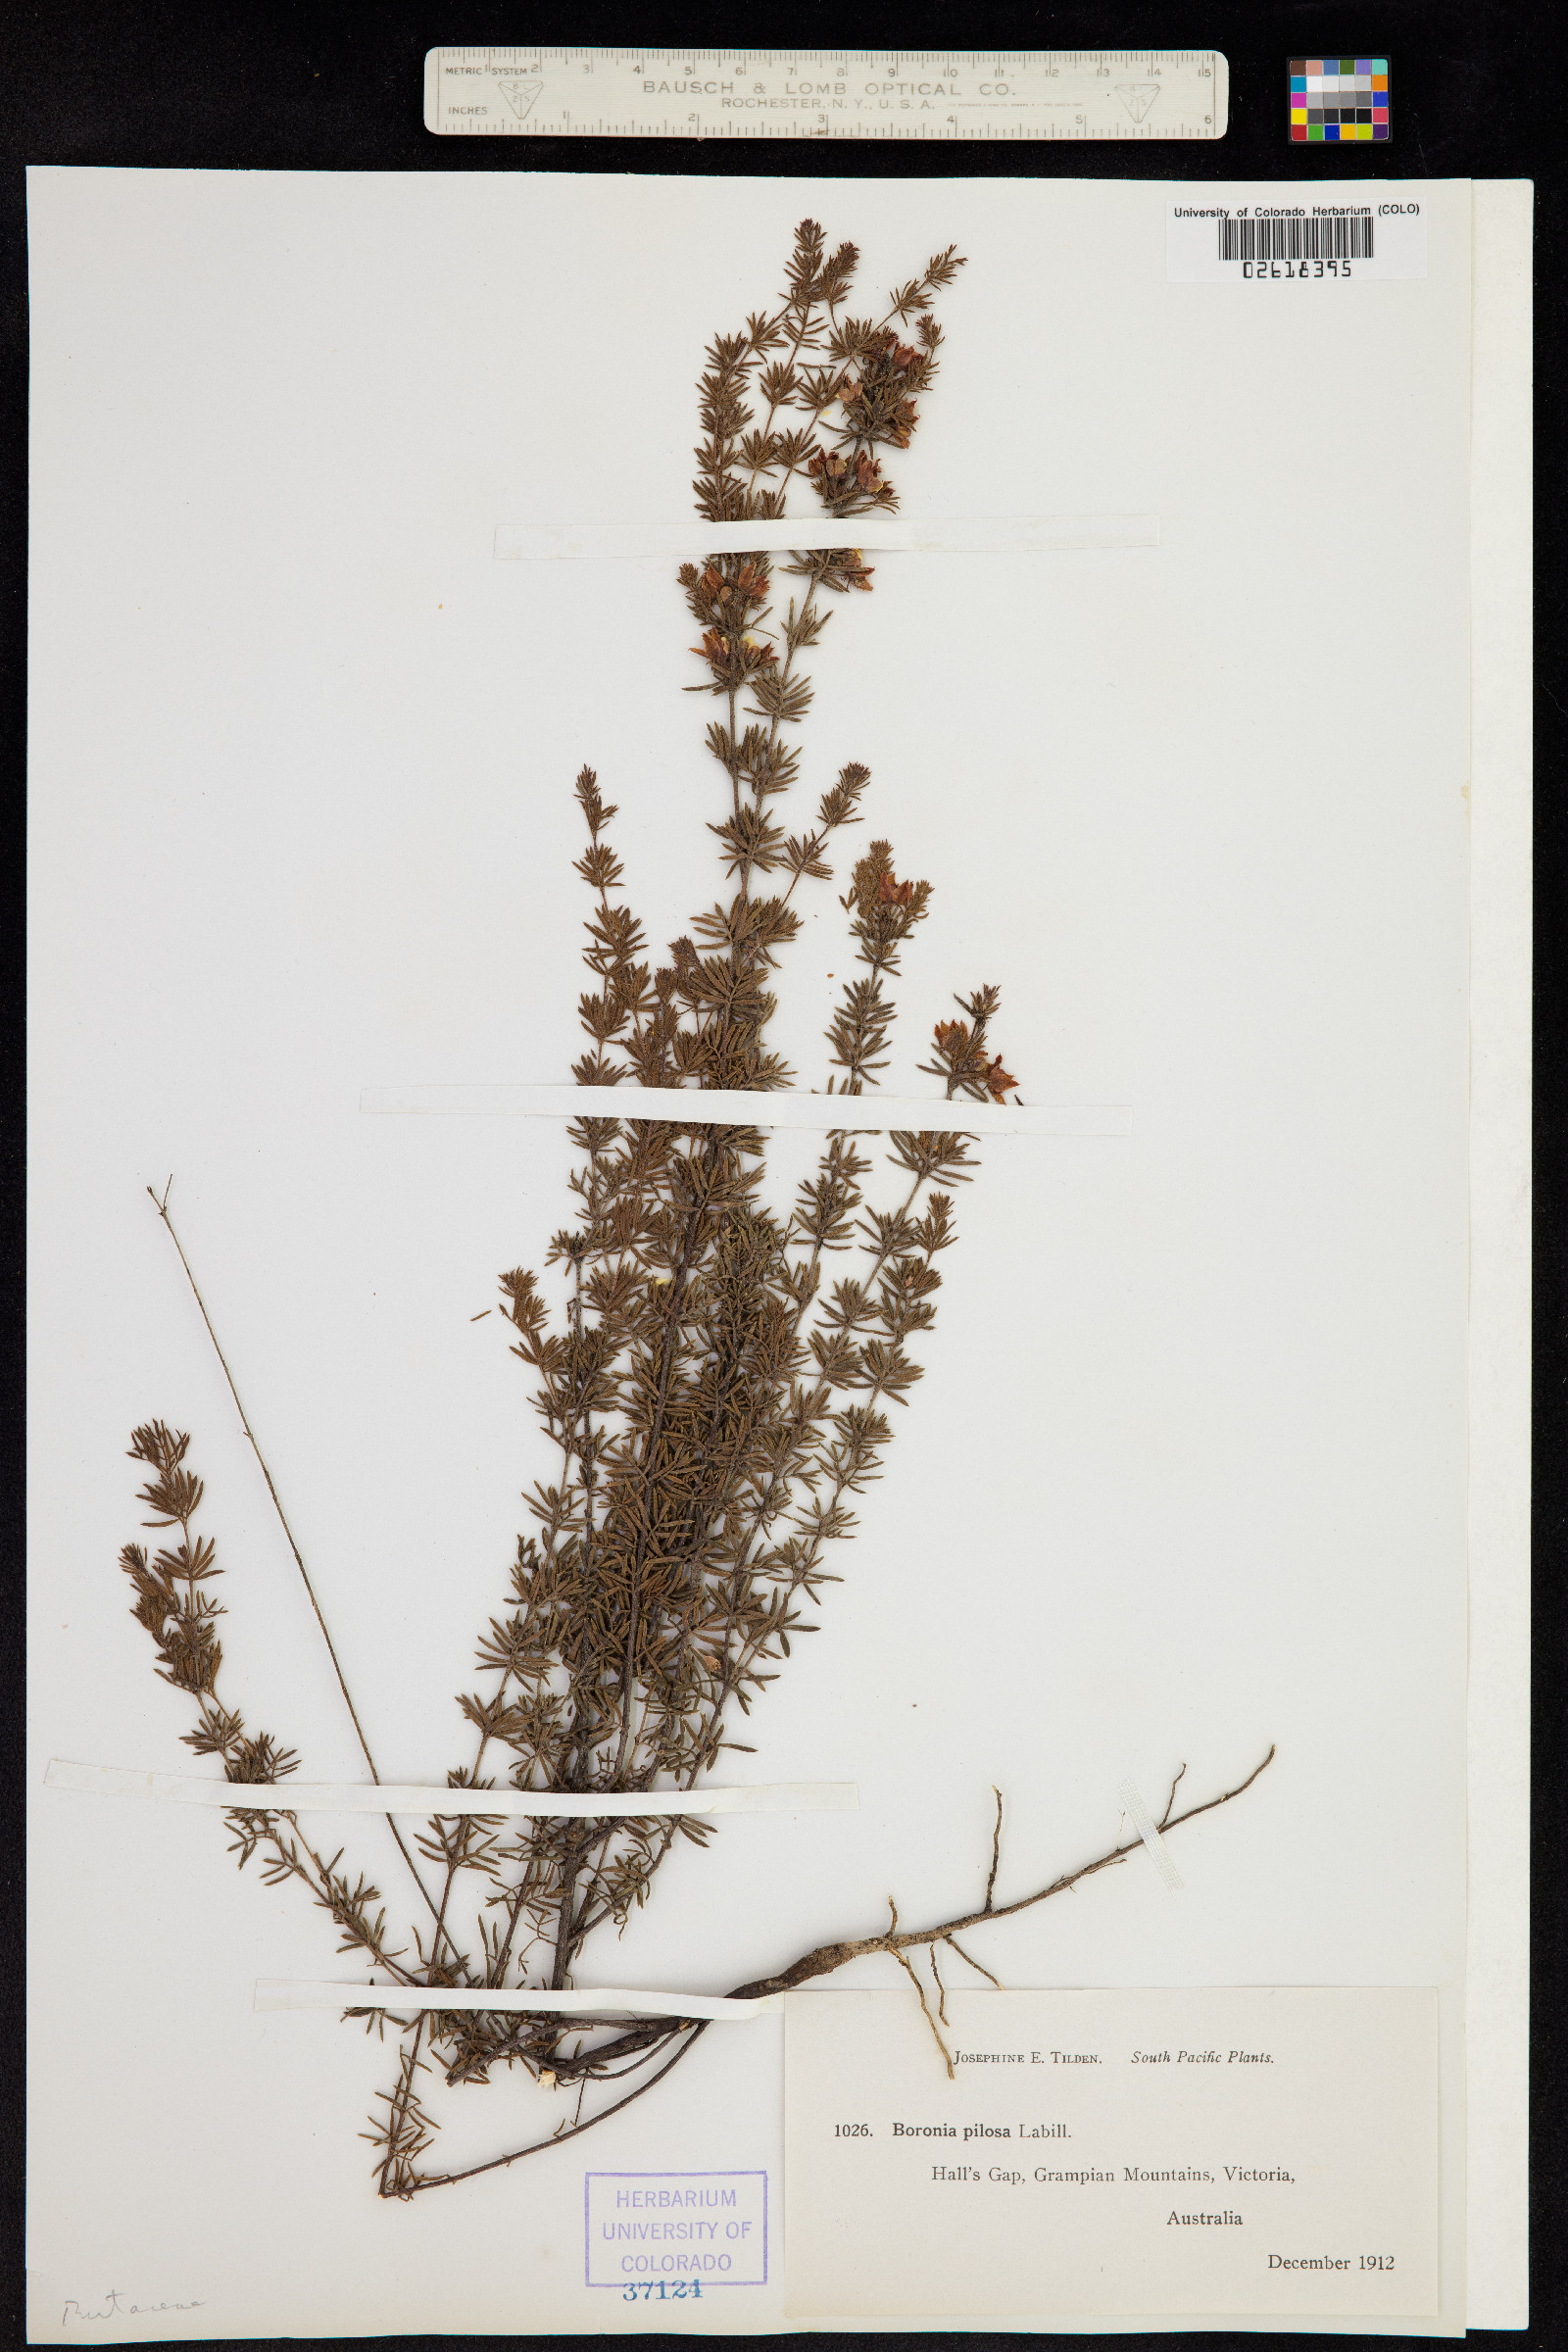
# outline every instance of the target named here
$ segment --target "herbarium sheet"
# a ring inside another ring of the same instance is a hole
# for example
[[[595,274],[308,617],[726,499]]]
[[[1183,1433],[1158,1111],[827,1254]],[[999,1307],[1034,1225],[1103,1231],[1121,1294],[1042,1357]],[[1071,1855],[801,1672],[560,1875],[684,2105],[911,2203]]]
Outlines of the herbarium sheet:
[[[1176,265],[1175,191],[1149,184],[35,173],[33,2334],[39,2339],[1051,2323],[1463,2329],[1470,192],[1424,186],[1421,265],[1212,282]],[[352,1809],[374,1782],[467,1792],[465,1811]],[[1342,2202],[1374,2130],[1394,2203]],[[723,1125],[680,1116],[668,1090],[749,1097]],[[197,1780],[262,1790],[247,1808],[160,1799]],[[1000,2268],[972,2286],[963,2244],[997,2238]],[[766,1095],[808,1097],[805,1124],[768,1124]],[[713,1788],[782,1793],[681,1814]]]

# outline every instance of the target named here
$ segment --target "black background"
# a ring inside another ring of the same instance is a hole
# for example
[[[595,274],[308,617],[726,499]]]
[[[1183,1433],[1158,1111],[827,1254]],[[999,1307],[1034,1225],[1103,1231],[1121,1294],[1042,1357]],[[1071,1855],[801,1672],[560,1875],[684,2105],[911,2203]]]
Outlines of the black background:
[[[0,1296],[8,1347],[0,1364],[0,1552],[7,1607],[0,1634],[0,1754],[13,1797],[21,1787],[24,840],[26,403],[25,167],[27,164],[379,172],[624,171],[639,173],[1165,178],[1529,177],[1537,183],[1537,1114],[1534,2318],[1528,2335],[1498,2335],[1498,2344],[1568,2345],[1561,2241],[1568,2227],[1563,2122],[1568,2039],[1561,2025],[1564,1842],[1557,1824],[1566,1780],[1564,1613],[1559,1596],[1568,1518],[1568,1154],[1564,1152],[1564,1028],[1568,1028],[1568,744],[1561,529],[1568,509],[1562,427],[1568,38],[1560,10],[1501,4],[1501,0],[1103,0],[1103,5],[989,9],[799,6],[731,16],[691,7],[636,12],[604,6],[546,14],[493,0],[385,0],[382,6],[263,4],[263,0],[9,0],[0,12],[0,1051],[7,1085],[0,1132]],[[429,46],[482,44],[850,48],[1220,48],[1230,61],[1230,127],[1220,143],[916,143],[433,138],[422,126],[422,61]],[[1392,58],[1393,134],[1387,145],[1294,146],[1287,136],[1286,61],[1293,53],[1373,53]],[[8,2128],[0,2134],[0,2197],[12,2223],[21,2222],[21,2061],[9,2055],[2,2081]],[[0,1865],[6,1894],[0,1981],[13,2004],[22,1978],[18,1808]],[[843,2341],[926,2346],[1045,2341],[1000,2335],[884,2335]],[[9,2340],[22,2341],[20,2237],[0,2314]],[[1107,2343],[1352,2340],[1194,2336],[1081,2339]]]

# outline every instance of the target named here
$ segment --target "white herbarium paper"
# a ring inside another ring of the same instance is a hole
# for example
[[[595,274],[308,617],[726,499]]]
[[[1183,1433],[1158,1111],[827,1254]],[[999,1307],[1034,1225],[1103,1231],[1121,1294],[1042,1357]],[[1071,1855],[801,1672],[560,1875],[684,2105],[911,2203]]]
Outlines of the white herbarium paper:
[[[564,1133],[540,1118],[364,1116],[364,1091],[564,1083],[580,1047],[579,766],[622,809],[615,834],[661,949],[721,892],[693,630],[668,565],[495,560],[501,526],[661,525],[689,504],[694,387],[710,339],[770,296],[797,220],[857,240],[876,290],[956,240],[968,264],[943,306],[943,370],[900,475],[905,514],[1158,517],[1158,537],[998,555],[887,552],[814,655],[801,813],[850,759],[871,767],[862,841],[885,834],[904,873],[931,875],[888,1086],[907,1097],[954,986],[995,983],[999,1045],[1027,1103],[1126,1107],[1103,1132],[987,1136],[945,1261],[941,1319],[819,1625],[740,1731],[758,1783],[856,1782],[859,1811],[730,1819],[662,1875],[606,1973],[616,1984],[720,1994],[838,1938],[979,1908],[1004,1797],[998,1905],[1131,1838],[1135,1850],[1075,1891],[960,1939],[1008,1986],[1434,1987],[1440,2012],[1441,2331],[1462,2327],[1470,190],[1427,190],[1428,275],[1293,291],[1167,282],[1166,189],[1150,184],[38,172],[32,176],[34,1935],[30,2328],[39,2340],[401,2330],[596,2332],[662,2323],[590,2269],[585,2219],[604,2174],[713,2180],[747,2252],[679,2323],[715,2333],[784,2326],[778,2021],[725,2025],[646,2098],[578,2141],[409,2204],[381,2203],[357,2137],[389,2052],[326,2015],[256,2014],[256,1980],[338,1973],[330,1928],[239,1874],[211,1816],[43,1787],[52,1756],[177,1772],[188,1719],[128,1617],[119,1548],[138,1534],[128,1431],[155,1413],[192,1431],[226,1569],[222,1638],[247,1712],[298,1745],[312,1781],[365,1777],[331,1666],[147,1188],[173,1178],[180,1227],[388,1779],[437,1784],[467,1750],[452,1696],[471,1669],[540,1475],[528,1392],[491,1311],[501,1268],[538,1263],[569,1209]],[[819,888],[793,955],[782,1043],[805,1088],[826,1083],[821,1028],[846,969],[840,878]],[[575,2094],[510,2077],[447,2100],[448,2132],[473,2164],[571,2123]],[[1170,1842],[1183,1886],[1162,1885],[1116,1792],[1130,1781],[1157,1819],[1173,1776],[1200,1798],[1269,1771]],[[399,1867],[383,1823],[345,1821],[347,1868]],[[833,1982],[915,1992],[886,1956]]]

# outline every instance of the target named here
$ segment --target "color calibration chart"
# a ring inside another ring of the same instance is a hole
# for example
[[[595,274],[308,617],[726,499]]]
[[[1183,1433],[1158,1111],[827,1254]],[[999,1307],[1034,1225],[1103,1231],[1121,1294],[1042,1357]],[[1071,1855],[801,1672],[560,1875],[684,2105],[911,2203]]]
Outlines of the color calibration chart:
[[[1293,142],[1346,143],[1355,141],[1386,141],[1390,136],[1390,76],[1387,57],[1294,57],[1290,63],[1290,134]]]

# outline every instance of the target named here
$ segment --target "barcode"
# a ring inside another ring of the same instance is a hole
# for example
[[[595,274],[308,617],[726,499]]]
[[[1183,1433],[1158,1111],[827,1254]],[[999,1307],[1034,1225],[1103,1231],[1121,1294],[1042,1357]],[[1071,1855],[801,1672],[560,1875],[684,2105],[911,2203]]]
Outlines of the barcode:
[[[1222,261],[1332,261],[1373,259],[1373,221],[1370,217],[1340,217],[1223,220],[1218,220],[1218,258]]]

